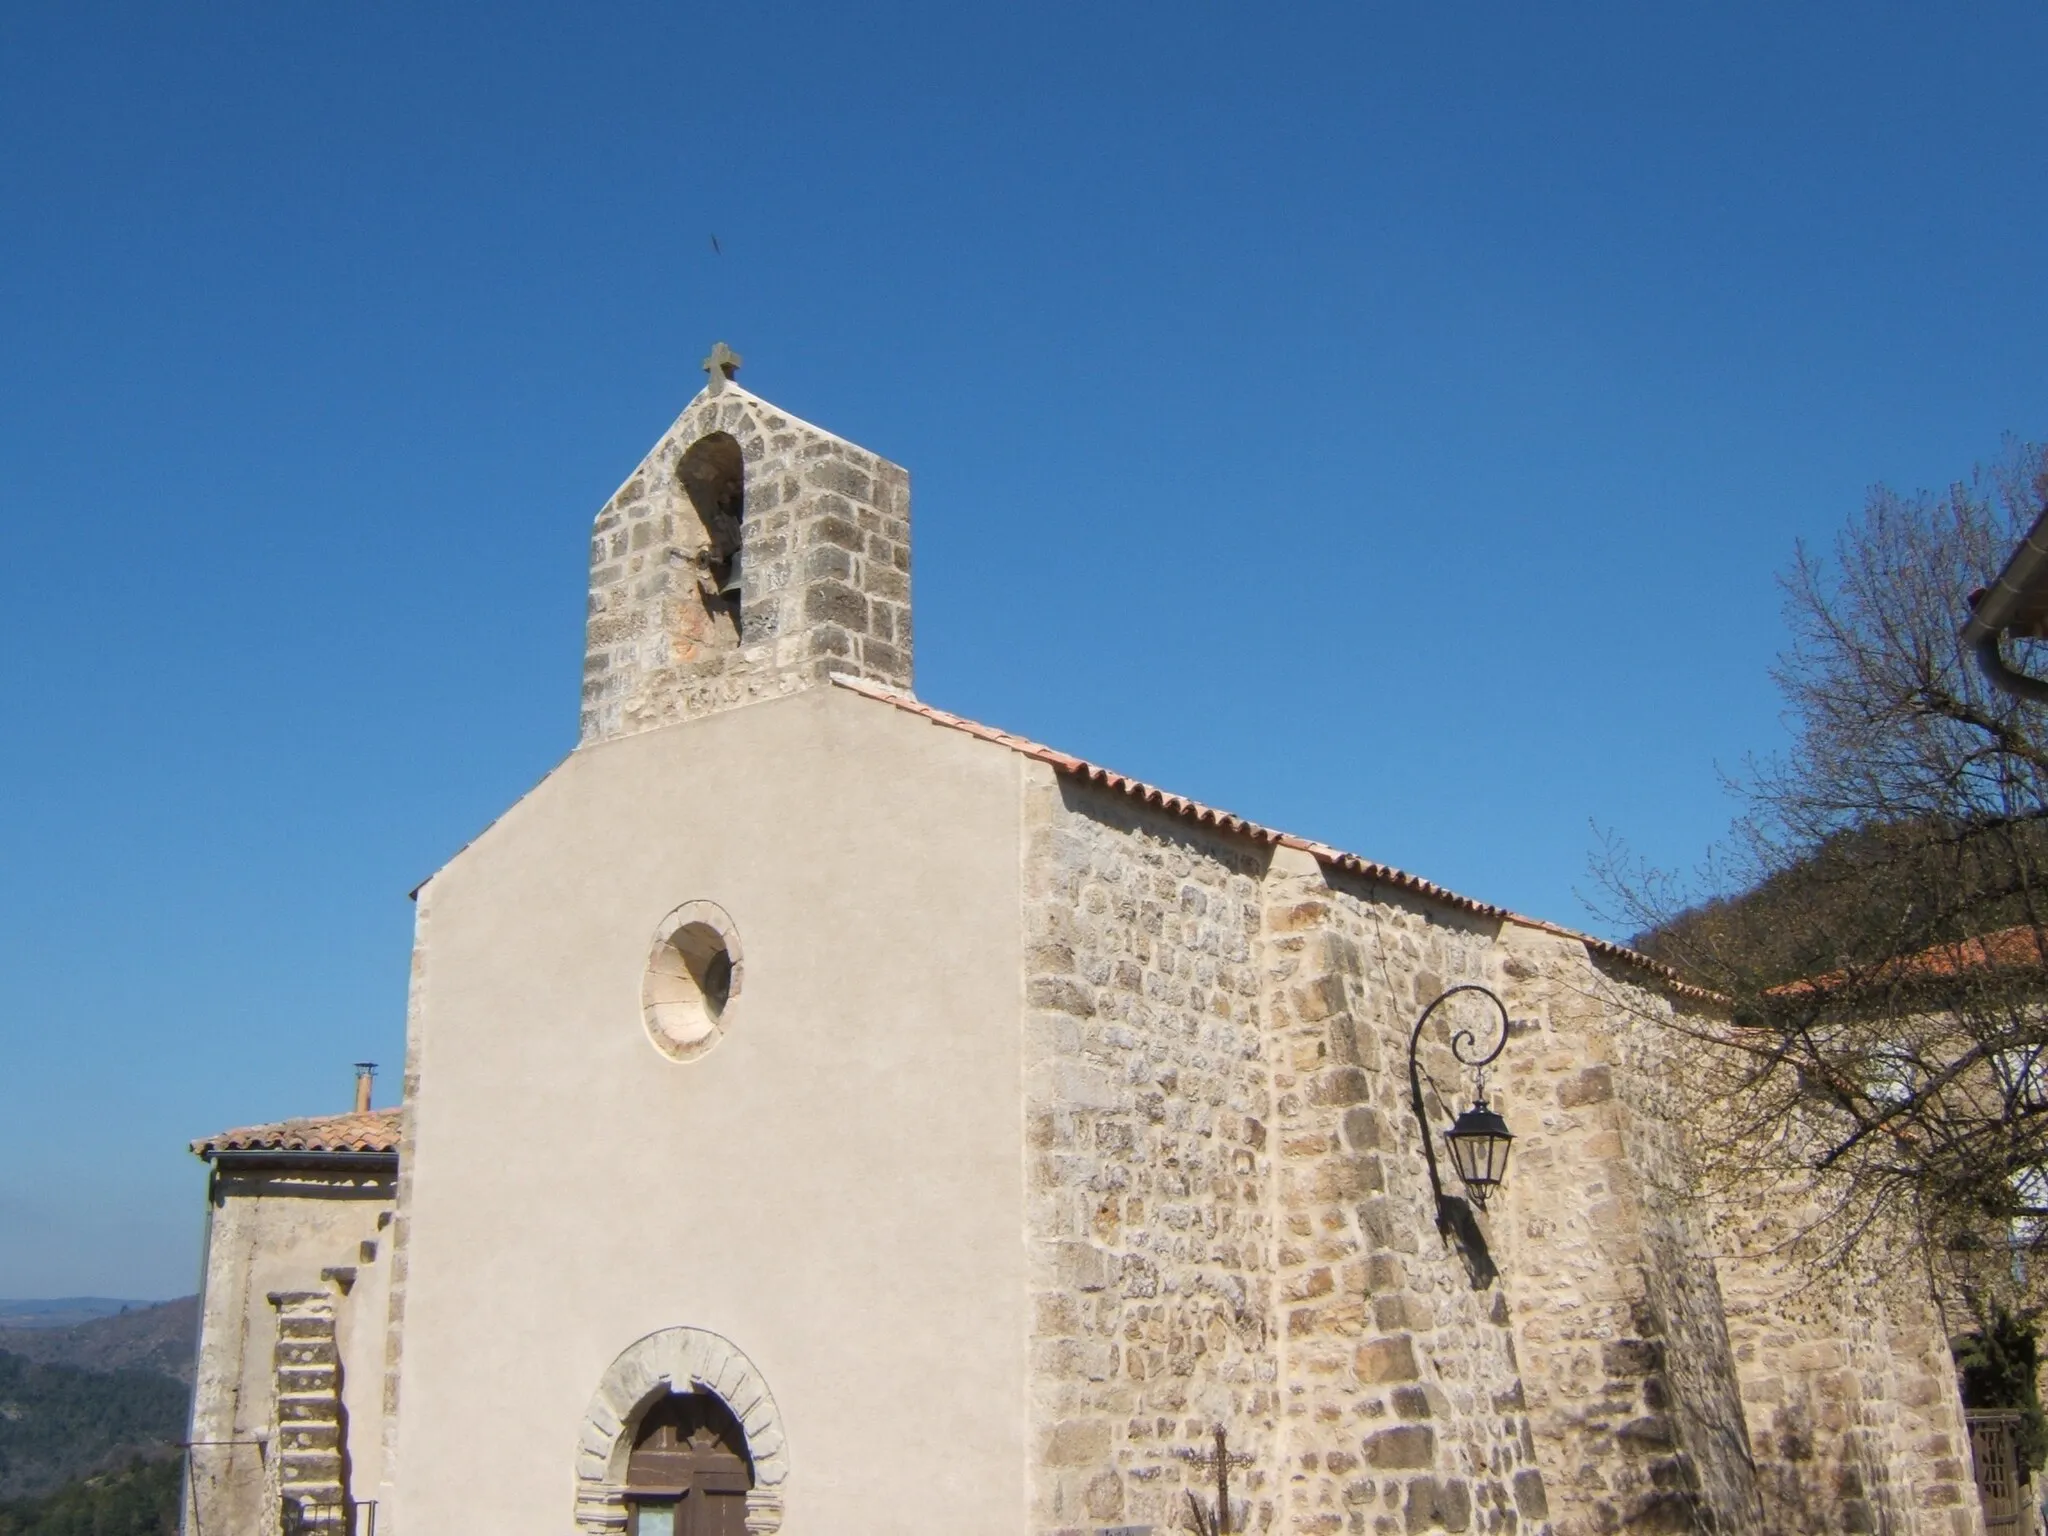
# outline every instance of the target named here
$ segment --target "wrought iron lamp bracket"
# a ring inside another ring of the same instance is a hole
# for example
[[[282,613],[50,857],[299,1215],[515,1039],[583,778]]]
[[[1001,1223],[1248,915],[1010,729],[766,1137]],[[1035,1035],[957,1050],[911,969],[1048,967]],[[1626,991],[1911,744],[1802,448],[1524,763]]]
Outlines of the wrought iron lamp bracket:
[[[1504,1002],[1489,988],[1479,983],[1460,983],[1445,990],[1426,1006],[1411,1032],[1408,1056],[1412,1108],[1421,1134],[1436,1209],[1438,1231],[1449,1237],[1453,1224],[1424,1104],[1418,1056],[1421,1035],[1438,1008],[1460,994],[1472,993],[1482,995],[1500,1015],[1500,1035],[1490,1051],[1480,1057],[1467,1053],[1477,1048],[1477,1038],[1471,1030],[1461,1028],[1451,1035],[1450,1047],[1455,1060],[1476,1071],[1483,1095],[1484,1070],[1500,1057],[1508,1040],[1510,1021]]]

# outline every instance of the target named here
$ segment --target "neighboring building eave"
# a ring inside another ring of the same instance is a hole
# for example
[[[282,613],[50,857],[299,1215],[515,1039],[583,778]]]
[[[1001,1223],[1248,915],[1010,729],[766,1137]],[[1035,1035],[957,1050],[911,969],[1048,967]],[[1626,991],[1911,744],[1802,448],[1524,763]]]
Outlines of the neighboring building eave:
[[[220,1165],[252,1166],[254,1162],[338,1168],[347,1163],[396,1167],[402,1123],[402,1109],[394,1106],[333,1115],[305,1117],[226,1131],[190,1143],[192,1154]]]
[[[248,1172],[274,1170],[335,1172],[380,1172],[395,1176],[400,1165],[397,1152],[337,1152],[272,1149],[201,1152],[200,1156],[222,1171]]]
[[[2012,668],[2003,655],[2002,644],[2004,637],[2038,639],[2048,635],[2048,507],[2043,512],[1991,585],[1971,598],[1971,616],[1961,632],[1962,641],[1973,649],[1980,669],[1992,685],[2013,696],[2037,702],[2048,702],[2048,680]]]

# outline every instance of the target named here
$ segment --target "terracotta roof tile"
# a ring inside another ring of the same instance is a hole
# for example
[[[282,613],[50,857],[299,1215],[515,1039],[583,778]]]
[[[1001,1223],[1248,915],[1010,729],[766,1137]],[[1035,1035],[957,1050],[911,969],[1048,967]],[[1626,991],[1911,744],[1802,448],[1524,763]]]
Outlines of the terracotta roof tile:
[[[281,1122],[232,1130],[191,1143],[191,1152],[205,1159],[222,1152],[284,1152],[394,1154],[398,1151],[402,1111],[395,1107],[329,1116],[297,1118]]]
[[[1846,987],[1955,976],[1964,972],[2007,970],[2037,970],[2048,968],[2048,931],[2022,924],[1986,935],[1933,946],[1911,956],[1890,959],[1862,973],[1840,970],[1772,987],[1768,996],[1792,996],[1828,992]]]
[[[943,711],[882,683],[835,673],[833,684],[944,726],[1005,747],[1077,779],[1109,789],[1188,820],[1269,845],[1288,846],[1307,852],[1327,866],[1476,915],[1500,919],[1581,942],[1591,951],[1653,975],[1667,990],[1704,1001],[1719,1001],[1714,993],[1685,982],[1670,968],[1624,946],[1460,894],[1421,877],[1293,834],[1269,828],[1014,734]]]

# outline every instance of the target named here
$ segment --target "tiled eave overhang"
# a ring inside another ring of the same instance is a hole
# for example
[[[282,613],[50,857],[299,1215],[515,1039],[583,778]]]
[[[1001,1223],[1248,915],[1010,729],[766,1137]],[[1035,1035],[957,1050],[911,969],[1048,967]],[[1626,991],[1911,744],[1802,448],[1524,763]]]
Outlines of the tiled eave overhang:
[[[1049,765],[1063,775],[1123,795],[1173,816],[1269,846],[1287,846],[1309,853],[1326,867],[1457,910],[1552,934],[1583,944],[1589,952],[1642,973],[1667,993],[1701,1002],[1720,1002],[1716,994],[1686,982],[1666,966],[1624,946],[1466,896],[1408,872],[1245,819],[1020,736],[943,711],[883,684],[836,673],[831,681],[838,686]]]
[[[308,1117],[227,1131],[190,1143],[190,1151],[222,1168],[293,1168],[338,1171],[379,1171],[397,1168],[402,1111],[395,1107],[332,1116]]]

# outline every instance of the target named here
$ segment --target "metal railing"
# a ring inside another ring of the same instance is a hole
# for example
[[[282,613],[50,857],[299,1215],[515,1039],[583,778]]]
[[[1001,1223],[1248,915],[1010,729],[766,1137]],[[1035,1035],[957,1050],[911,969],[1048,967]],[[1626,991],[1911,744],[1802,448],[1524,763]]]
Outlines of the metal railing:
[[[331,1502],[313,1502],[286,1496],[281,1514],[282,1536],[376,1536],[377,1501],[372,1500],[346,1500]]]

